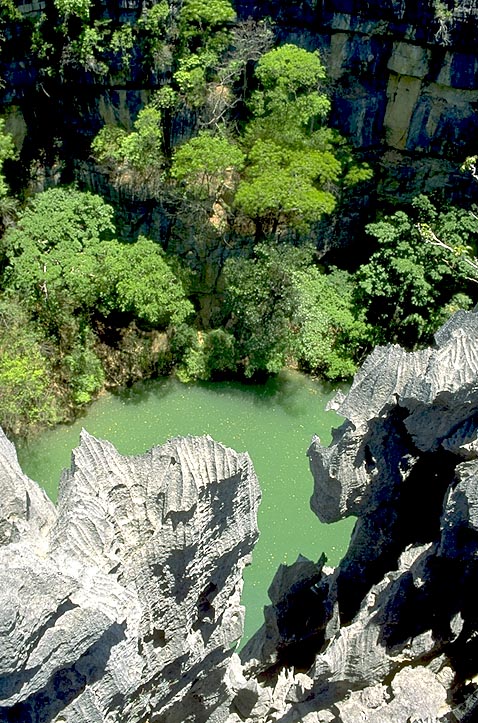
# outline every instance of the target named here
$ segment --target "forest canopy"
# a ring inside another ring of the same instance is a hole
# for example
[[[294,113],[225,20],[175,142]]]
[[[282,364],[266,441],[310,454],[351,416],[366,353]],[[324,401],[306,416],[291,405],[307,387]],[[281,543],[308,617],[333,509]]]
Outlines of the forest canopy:
[[[418,197],[407,205],[369,209],[368,224],[355,230],[364,250],[351,264],[346,251],[327,257],[329,240],[357,197],[375,184],[374,171],[329,124],[330,89],[321,52],[278,40],[273,24],[267,20],[240,20],[229,0],[187,0],[143,5],[132,20],[104,16],[95,0],[56,0],[39,14],[25,19],[8,0],[1,6],[2,44],[15,36],[31,60],[40,103],[48,103],[53,93],[75,94],[77,87],[88,87],[98,109],[94,123],[77,133],[79,162],[68,165],[71,148],[61,134],[40,146],[29,161],[0,118],[0,422],[9,433],[19,434],[72,417],[106,387],[120,387],[146,377],[174,373],[183,381],[232,377],[257,379],[291,366],[333,382],[349,379],[372,346],[396,341],[410,350],[431,342],[434,331],[454,309],[471,307],[477,300],[477,217],[473,209],[449,206],[440,198]],[[136,83],[148,88],[128,111],[95,97],[96,88],[130,88]],[[46,176],[46,170],[61,166],[59,156],[69,173]],[[462,172],[475,173],[476,157]]]

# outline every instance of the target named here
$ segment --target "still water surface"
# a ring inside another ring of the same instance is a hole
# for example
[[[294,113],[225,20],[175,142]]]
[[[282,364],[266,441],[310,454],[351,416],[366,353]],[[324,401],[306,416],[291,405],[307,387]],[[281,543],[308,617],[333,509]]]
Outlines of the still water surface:
[[[78,445],[81,426],[97,437],[110,440],[123,455],[140,453],[175,436],[209,434],[216,440],[240,452],[247,451],[251,457],[263,492],[263,498],[259,513],[260,538],[253,553],[253,564],[246,569],[242,600],[246,607],[245,640],[263,623],[263,605],[268,603],[267,590],[279,563],[292,564],[300,553],[316,561],[324,550],[330,564],[337,564],[347,547],[353,522],[348,520],[332,525],[322,525],[308,507],[312,489],[312,479],[305,454],[314,433],[319,435],[323,443],[329,444],[331,428],[339,425],[341,420],[334,412],[325,412],[325,403],[334,395],[331,389],[297,373],[287,372],[263,385],[246,385],[234,382],[208,383],[184,385],[172,379],[143,383],[119,395],[106,395],[93,404],[84,416],[73,424],[60,426],[19,447],[18,452],[21,465],[26,474],[44,486],[51,497],[55,499],[61,470],[69,466],[71,450]]]

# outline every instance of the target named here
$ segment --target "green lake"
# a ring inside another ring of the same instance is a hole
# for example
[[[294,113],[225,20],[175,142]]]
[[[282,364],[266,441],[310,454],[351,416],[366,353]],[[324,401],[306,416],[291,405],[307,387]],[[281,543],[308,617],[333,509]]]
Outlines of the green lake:
[[[279,563],[292,564],[300,553],[316,561],[324,550],[330,564],[337,564],[344,553],[349,541],[353,520],[348,520],[332,525],[322,525],[308,507],[313,485],[306,452],[313,434],[319,434],[323,443],[329,443],[331,428],[340,425],[341,419],[333,412],[325,412],[325,403],[334,395],[331,389],[297,373],[287,372],[263,385],[246,385],[234,382],[182,384],[172,378],[140,384],[118,395],[106,395],[94,403],[84,416],[71,425],[62,425],[19,447],[18,454],[24,472],[45,487],[54,500],[62,468],[69,467],[71,450],[78,445],[81,426],[97,437],[110,440],[122,454],[138,454],[175,436],[209,434],[216,440],[238,451],[247,451],[252,459],[263,493],[259,516],[261,535],[253,554],[253,564],[246,569],[242,601],[246,606],[245,640],[259,627],[263,620],[262,607],[268,603],[267,590]]]

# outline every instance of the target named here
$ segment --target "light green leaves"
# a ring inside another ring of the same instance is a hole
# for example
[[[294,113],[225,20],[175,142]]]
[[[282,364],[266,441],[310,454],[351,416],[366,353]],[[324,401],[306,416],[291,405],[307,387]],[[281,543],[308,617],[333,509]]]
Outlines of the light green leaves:
[[[325,71],[317,52],[310,52],[291,44],[287,44],[263,54],[257,65],[255,73],[260,85],[259,89],[252,95],[251,107],[257,119],[249,128],[249,136],[263,138],[264,121],[269,137],[274,137],[276,141],[282,137],[287,143],[287,136],[297,143],[301,143],[319,121],[324,119],[330,110],[330,103],[325,94],[319,92],[320,81],[325,77]]]
[[[335,199],[332,193],[323,189],[323,184],[337,182],[341,169],[340,164],[330,152],[292,150],[280,146],[273,141],[264,141],[258,140],[254,145],[249,155],[250,164],[247,169],[245,178],[239,185],[236,196],[236,204],[242,211],[253,218],[272,218],[299,228],[319,220],[324,213],[330,213],[335,205]]]
[[[129,132],[119,127],[107,125],[102,128],[92,143],[92,150],[98,161],[109,167],[116,183],[129,187],[138,192],[144,187],[149,188],[153,191],[161,184],[164,178],[163,135],[160,110],[152,105],[147,105],[139,113],[133,125],[133,130]]]
[[[182,6],[180,14],[180,23],[185,32],[196,34],[202,31],[224,25],[233,22],[236,16],[234,9],[228,0],[184,0]]]
[[[17,227],[6,233],[5,241],[10,262],[10,284],[27,298],[50,323],[60,323],[62,314],[70,315],[73,311],[92,312],[95,308],[107,313],[116,310],[126,311],[152,325],[166,326],[170,323],[180,323],[192,312],[192,306],[186,297],[181,281],[171,269],[161,248],[150,240],[140,237],[136,243],[124,244],[113,239],[112,209],[99,197],[72,189],[51,189],[37,196],[31,207],[26,210]]]
[[[3,165],[6,160],[14,158],[16,153],[12,136],[5,131],[5,120],[0,117],[0,200],[6,197],[8,193],[8,189],[2,170]]]
[[[54,0],[54,4],[57,9],[59,14],[64,18],[68,18],[68,16],[75,16],[86,22],[89,18],[91,5],[91,0]]]
[[[0,425],[7,431],[14,434],[24,433],[30,425],[52,423],[57,420],[57,405],[51,385],[51,370],[48,360],[41,352],[41,340],[29,322],[28,316],[23,305],[15,298],[1,297],[0,303]]]
[[[233,176],[243,169],[245,159],[245,155],[236,144],[221,136],[214,136],[206,132],[201,132],[198,136],[179,147],[174,153],[171,171],[171,176],[178,181],[185,183],[188,189],[200,196],[216,198],[224,187],[233,185]]]
[[[349,378],[356,372],[356,362],[361,346],[366,336],[366,326],[362,319],[356,317],[352,293],[353,287],[351,277],[345,272],[335,271],[327,275],[322,273],[315,267],[310,267],[305,270],[297,271],[294,278],[298,289],[298,326],[294,341],[294,351],[303,369],[318,374],[332,381]]]
[[[128,312],[152,325],[165,327],[169,324],[180,324],[193,312],[193,305],[188,301],[181,281],[173,272],[166,261],[165,254],[157,244],[141,236],[135,243],[125,244],[110,242],[106,247],[103,262],[105,285],[105,298],[102,305],[105,310],[119,309]]]

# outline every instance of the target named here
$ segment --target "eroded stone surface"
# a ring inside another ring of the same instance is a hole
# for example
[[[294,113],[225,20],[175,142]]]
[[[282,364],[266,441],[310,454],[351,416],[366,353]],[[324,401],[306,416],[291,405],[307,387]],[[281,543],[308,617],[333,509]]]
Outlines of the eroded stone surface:
[[[243,632],[243,608],[239,605],[243,571],[258,535],[256,520],[260,492],[249,457],[226,448],[207,437],[175,439],[138,457],[121,456],[112,445],[82,433],[80,446],[73,454],[71,469],[63,475],[57,510],[17,468],[11,445],[2,436],[2,519],[4,528],[13,530],[0,551],[0,720],[77,722],[148,721],[160,711],[162,722],[186,721],[194,710],[194,720],[212,720],[237,694],[228,669],[235,666],[230,648]],[[41,536],[42,546],[34,543]],[[35,504],[24,502],[29,496]]]
[[[311,505],[322,520],[333,521],[352,514],[358,517],[348,552],[334,573],[325,568],[311,588],[322,592],[320,623],[304,635],[302,621],[311,611],[304,611],[294,628],[288,630],[288,642],[278,634],[278,627],[269,619],[245,651],[245,670],[261,671],[262,679],[278,675],[270,663],[280,660],[287,664],[287,645],[293,645],[296,666],[309,664],[311,638],[317,633],[314,661],[305,672],[310,685],[300,690],[298,676],[290,671],[287,693],[280,698],[280,712],[269,711],[270,720],[344,723],[469,720],[476,712],[476,683],[464,685],[478,671],[478,647],[475,642],[478,616],[472,603],[477,576],[478,544],[478,313],[460,311],[437,334],[435,347],[410,354],[396,346],[376,349],[358,374],[347,396],[339,395],[334,406],[346,419],[326,449],[315,437],[308,452],[315,485]],[[293,594],[302,580],[306,562],[302,561],[281,597],[293,610],[300,597]]]
[[[176,439],[139,457],[123,457],[109,444],[84,435],[62,482],[57,510],[19,470],[12,445],[0,437],[0,471],[5,480],[1,519],[5,532],[0,550],[0,718],[1,722],[104,723],[352,723],[384,723],[472,721],[478,713],[478,614],[475,602],[478,567],[478,314],[459,312],[437,333],[436,347],[411,354],[395,346],[376,350],[365,364],[347,396],[335,402],[345,420],[326,449],[315,438],[308,452],[316,486],[311,504],[322,519],[333,520],[351,514],[358,516],[348,552],[336,570],[301,557],[291,566],[282,566],[272,581],[265,623],[239,656],[230,649],[242,630],[241,573],[257,536],[256,515],[259,493],[250,460],[206,438]]]

